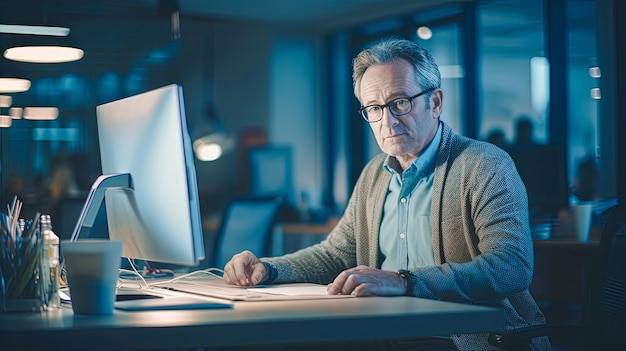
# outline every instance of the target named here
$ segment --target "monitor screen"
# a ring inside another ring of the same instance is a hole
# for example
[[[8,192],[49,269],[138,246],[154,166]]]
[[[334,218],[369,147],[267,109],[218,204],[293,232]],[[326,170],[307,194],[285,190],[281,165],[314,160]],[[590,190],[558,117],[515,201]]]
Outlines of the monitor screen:
[[[282,145],[270,145],[250,148],[248,152],[250,194],[257,196],[280,196],[286,202],[291,203],[293,190],[291,147]]]
[[[505,148],[514,161],[521,178],[525,184],[528,195],[529,209],[531,220],[551,219],[557,216],[559,210],[567,207],[569,194],[565,148],[561,145],[549,145],[537,144],[535,145],[513,146]]]
[[[187,129],[182,89],[179,85],[169,85],[151,91],[97,106],[96,110],[100,152],[103,176],[99,177],[92,189],[73,235],[73,240],[78,239],[93,226],[98,212],[105,208],[109,239],[123,241],[122,257],[187,266],[196,266],[205,258],[195,169],[190,137]]]

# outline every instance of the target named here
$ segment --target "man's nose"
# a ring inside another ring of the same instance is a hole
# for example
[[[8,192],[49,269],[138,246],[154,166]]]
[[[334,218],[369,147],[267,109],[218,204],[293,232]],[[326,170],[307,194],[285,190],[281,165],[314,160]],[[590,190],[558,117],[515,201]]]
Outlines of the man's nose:
[[[381,122],[384,124],[391,126],[395,125],[399,122],[398,118],[394,115],[389,106],[386,106],[382,108],[382,118]]]

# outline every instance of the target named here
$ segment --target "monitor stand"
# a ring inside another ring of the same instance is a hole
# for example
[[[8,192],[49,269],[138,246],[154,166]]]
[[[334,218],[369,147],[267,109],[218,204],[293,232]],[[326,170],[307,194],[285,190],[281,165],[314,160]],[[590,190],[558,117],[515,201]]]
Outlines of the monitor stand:
[[[81,236],[86,237],[93,226],[97,215],[104,200],[106,190],[110,188],[123,188],[132,189],[130,173],[124,173],[120,174],[103,175],[98,177],[92,186],[88,195],[86,201],[80,214],[76,225],[71,237],[71,241],[75,241]]]
[[[146,228],[137,209],[134,193],[131,183],[130,173],[119,174],[103,175],[98,177],[91,188],[72,235],[71,241],[78,240],[80,236],[87,239],[95,223],[103,202],[105,203],[108,238],[112,240],[123,240],[122,257],[145,257],[141,249],[150,246],[143,243],[149,239]],[[165,278],[172,277],[173,273],[167,270],[150,268],[137,270],[138,274],[145,279]],[[126,279],[140,278],[131,274],[126,274]],[[150,264],[146,261],[147,267]]]

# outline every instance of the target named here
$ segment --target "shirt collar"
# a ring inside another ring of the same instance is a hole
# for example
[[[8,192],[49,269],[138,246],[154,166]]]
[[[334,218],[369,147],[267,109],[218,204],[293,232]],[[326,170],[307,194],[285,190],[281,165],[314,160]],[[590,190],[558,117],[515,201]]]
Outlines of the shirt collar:
[[[436,154],[441,140],[442,128],[442,124],[439,123],[437,131],[434,137],[424,150],[412,163],[411,167],[416,169],[421,177],[431,174],[434,170]],[[397,173],[395,169],[400,169],[399,164],[396,158],[388,155],[383,165],[386,171],[393,175]]]

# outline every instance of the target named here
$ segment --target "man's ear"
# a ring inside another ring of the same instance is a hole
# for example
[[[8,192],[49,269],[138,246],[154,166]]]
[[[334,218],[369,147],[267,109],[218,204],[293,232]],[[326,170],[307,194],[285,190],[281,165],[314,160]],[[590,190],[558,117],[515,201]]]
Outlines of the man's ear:
[[[433,118],[435,119],[439,118],[442,112],[443,104],[443,91],[440,87],[432,92],[430,99],[431,101],[431,109]]]

